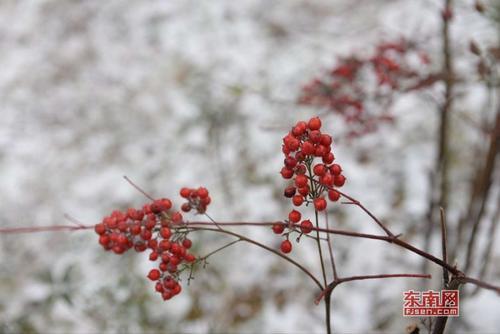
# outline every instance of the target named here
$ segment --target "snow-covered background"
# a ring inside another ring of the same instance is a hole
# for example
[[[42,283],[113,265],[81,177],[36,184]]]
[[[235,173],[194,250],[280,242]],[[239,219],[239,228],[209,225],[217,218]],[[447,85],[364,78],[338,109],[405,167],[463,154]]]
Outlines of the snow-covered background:
[[[63,216],[66,212],[86,223],[95,223],[114,209],[142,205],[145,199],[121,178],[126,174],[154,195],[170,197],[179,203],[179,187],[205,185],[212,193],[211,215],[218,220],[274,221],[285,218],[291,204],[281,196],[285,183],[278,173],[282,165],[281,138],[295,121],[315,115],[320,111],[295,105],[302,85],[334,64],[337,56],[368,52],[379,40],[406,37],[424,41],[428,52],[439,67],[440,1],[374,0],[115,1],[1,0],[0,13],[0,227],[65,224]],[[129,254],[120,257],[102,251],[93,232],[85,232],[0,236],[0,332],[12,333],[265,332],[323,332],[323,308],[312,303],[318,290],[305,276],[276,257],[241,243],[211,259],[208,268],[198,271],[193,282],[174,300],[163,303],[145,277],[151,265],[145,255]],[[429,97],[409,93],[395,105],[396,124],[359,140],[335,142],[334,152],[348,179],[344,189],[362,202],[397,232],[402,232],[416,244],[422,245],[421,224],[427,208],[428,170],[433,167],[437,112]],[[418,281],[398,279],[347,284],[338,288],[333,297],[333,322],[336,332],[400,332],[415,320],[402,318],[402,291],[420,286]],[[419,272],[422,259],[380,242],[334,237],[340,275]],[[497,332],[500,301],[492,292],[482,292],[462,303],[463,318],[456,322],[456,332]],[[494,28],[472,11],[473,1],[458,1],[452,32],[458,55],[465,56],[470,37],[485,43],[498,39]],[[465,175],[478,136],[457,117],[454,144],[459,156],[454,181],[458,190],[468,184]],[[353,206],[331,205],[331,225],[353,230],[379,233],[376,227]],[[458,112],[475,116],[487,97],[478,85],[461,90]],[[320,274],[313,242],[304,239],[292,255]],[[196,253],[203,254],[223,244],[227,238],[206,233],[193,236]],[[270,230],[239,229],[276,249],[281,241]],[[497,244],[487,281],[500,282],[500,248]],[[333,134],[342,132],[343,122],[327,115],[324,127]],[[466,74],[474,65],[463,56],[456,66]],[[439,287],[440,268],[433,266],[433,288]],[[463,208],[458,205],[449,215],[456,218]],[[454,199],[458,204],[463,198],[458,191]],[[437,97],[443,90],[439,85],[434,92]]]

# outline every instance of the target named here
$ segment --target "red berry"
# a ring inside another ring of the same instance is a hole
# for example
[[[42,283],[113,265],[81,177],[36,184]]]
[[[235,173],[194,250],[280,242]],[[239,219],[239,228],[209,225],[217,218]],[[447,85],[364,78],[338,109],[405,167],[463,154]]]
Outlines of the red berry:
[[[109,236],[107,235],[101,235],[99,238],[99,243],[103,246],[108,246],[111,241]]]
[[[331,174],[326,174],[322,176],[319,181],[320,181],[320,183],[327,186],[331,186],[333,183],[334,178],[333,178]]]
[[[315,151],[314,144],[309,141],[307,141],[302,144],[302,153],[306,155],[310,155],[314,153]]]
[[[289,240],[285,240],[281,243],[280,247],[281,251],[286,254],[291,252],[292,248],[292,245],[290,241]]]
[[[298,175],[303,175],[305,174],[307,170],[305,165],[302,164],[298,165],[295,169],[295,173]]]
[[[165,251],[170,249],[171,247],[171,243],[167,240],[165,239],[160,241],[158,246],[161,250]]]
[[[301,222],[300,228],[302,233],[307,234],[311,232],[313,228],[313,225],[311,221],[309,220],[305,220]]]
[[[187,253],[184,257],[185,260],[190,263],[194,262],[196,259],[196,257],[194,255]]]
[[[305,160],[306,159],[306,155],[301,151],[298,151],[295,155],[295,160],[296,158],[297,162],[301,162]]]
[[[315,118],[311,118],[308,123],[308,126],[310,130],[318,130],[320,129],[322,124],[320,119],[317,117],[313,117]]]
[[[282,176],[284,179],[288,179],[292,178],[294,173],[293,170],[286,167],[283,167],[280,172]]]
[[[301,188],[307,186],[308,182],[308,178],[304,175],[300,174],[302,175],[297,175],[295,179],[295,183],[298,188]]]
[[[172,293],[169,291],[164,291],[162,294],[163,301],[164,300],[168,300],[172,298]]]
[[[325,146],[330,146],[332,143],[332,137],[330,135],[326,134],[322,134],[321,136],[320,143]]]
[[[160,235],[165,239],[169,239],[171,235],[172,234],[170,229],[168,227],[164,227],[160,229]]]
[[[297,150],[298,149],[300,145],[300,141],[292,136],[291,135],[287,135],[284,139],[284,143],[288,148],[292,152]]]
[[[337,191],[333,190],[329,190],[328,192],[328,196],[331,201],[338,201],[340,197],[340,195]]]
[[[168,267],[167,263],[161,262],[159,265],[160,272],[161,271],[163,272],[167,271]]]
[[[150,253],[149,258],[152,261],[156,261],[158,258],[158,253],[154,251]]]
[[[138,241],[134,246],[135,251],[140,252],[142,252],[146,250],[147,249],[147,245],[143,242],[142,241]]]
[[[160,201],[156,200],[151,204],[151,212],[155,214],[157,214],[161,213],[162,209],[162,203]]]
[[[167,263],[169,263],[171,258],[170,254],[168,252],[164,252],[161,256],[161,258],[162,262]]]
[[[318,145],[315,149],[315,151],[314,155],[318,157],[322,157],[326,154],[328,153],[328,148],[322,145]]]
[[[175,296],[176,295],[180,293],[182,289],[180,285],[180,284],[177,283],[173,289],[172,288],[172,292]]]
[[[280,234],[284,232],[285,226],[286,225],[279,223],[277,223],[272,226],[273,233],[274,232],[276,234]]]
[[[190,203],[187,202],[183,204],[182,203],[181,210],[185,212],[189,212],[191,210],[191,206]]]
[[[137,211],[136,209],[132,208],[128,208],[127,210],[127,214],[128,218],[132,219],[130,220],[135,220],[136,215]]]
[[[333,162],[335,158],[334,157],[333,153],[330,152],[328,153],[324,155],[323,155],[322,159],[325,164],[329,164]]]
[[[163,284],[159,282],[157,282],[155,286],[155,290],[158,292],[162,293],[164,290]]]
[[[296,210],[292,210],[289,214],[289,220],[294,223],[295,223],[299,222],[301,218],[301,214],[300,212]]]
[[[150,280],[155,281],[159,279],[161,275],[160,271],[157,269],[152,269],[147,276]]]
[[[207,189],[203,187],[199,187],[197,190],[197,193],[198,197],[203,198],[204,198],[208,197],[209,193]]]
[[[302,135],[306,132],[307,128],[307,126],[306,122],[302,121],[299,121],[292,130],[292,134],[297,137],[301,136]]]
[[[181,213],[179,212],[174,212],[171,217],[173,223],[176,224],[180,224],[182,222],[183,218]]]
[[[141,227],[139,223],[137,223],[130,227],[130,233],[133,235],[139,235],[141,232]]]
[[[296,188],[292,186],[288,187],[284,190],[284,195],[285,197],[290,198],[294,196],[296,192]]]
[[[316,164],[313,168],[313,170],[314,174],[318,176],[322,176],[326,174],[327,170],[327,168],[322,164]]]
[[[97,234],[101,235],[105,233],[106,232],[106,228],[103,223],[99,223],[95,225],[94,229]]]
[[[337,176],[335,175],[340,175],[342,171],[342,170],[341,166],[337,164],[333,164],[330,168],[330,172],[334,175]]]
[[[160,206],[162,210],[162,211],[166,211],[170,209],[172,207],[172,203],[169,199],[165,198],[164,198],[160,200],[159,199]]]
[[[299,188],[298,191],[301,195],[305,197],[309,194],[310,190],[309,186],[307,184],[307,186]]]
[[[180,192],[180,196],[184,198],[188,198],[191,194],[191,189],[184,187],[182,188],[181,188]]]
[[[334,185],[338,187],[342,187],[344,184],[346,179],[343,175],[339,175],[334,177]]]
[[[304,201],[304,197],[301,195],[295,195],[294,197],[293,195],[292,201],[295,206],[301,206]]]
[[[297,160],[294,158],[290,156],[286,158],[285,157],[284,163],[287,168],[293,169],[297,164]]]
[[[317,211],[322,211],[326,209],[327,203],[325,199],[321,197],[319,198],[314,199],[314,206]]]
[[[183,246],[187,249],[191,248],[192,244],[192,241],[189,239],[184,239],[182,243]]]
[[[210,196],[206,196],[208,197],[200,198],[200,203],[204,205],[205,206],[206,206],[211,203],[211,198]]]
[[[146,229],[151,230],[156,226],[156,218],[150,219],[149,216],[144,225]]]
[[[320,142],[321,138],[321,132],[317,130],[313,131],[312,130],[309,134],[309,138],[311,142],[316,144]]]

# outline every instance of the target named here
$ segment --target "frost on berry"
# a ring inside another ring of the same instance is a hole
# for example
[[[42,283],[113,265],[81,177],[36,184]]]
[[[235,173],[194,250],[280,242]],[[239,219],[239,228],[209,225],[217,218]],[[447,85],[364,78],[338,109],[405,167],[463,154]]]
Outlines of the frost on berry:
[[[122,254],[133,248],[137,253],[149,250],[148,255],[149,260],[155,263],[156,267],[150,270],[147,276],[151,281],[155,282],[155,291],[161,294],[163,300],[169,300],[181,292],[180,277],[180,272],[194,264],[198,259],[188,251],[192,246],[192,241],[187,238],[188,232],[182,215],[179,211],[173,210],[173,205],[171,199],[163,198],[145,204],[142,208],[128,208],[124,211],[115,210],[93,228],[99,237],[99,242],[106,251],[111,251],[117,254]],[[182,207],[189,206],[189,210],[193,209],[202,214],[210,203],[209,191],[205,188],[200,187],[196,189],[184,188],[180,191],[181,196],[188,200]]]
[[[314,210],[319,212],[327,209],[328,203],[327,199],[332,202],[338,201],[341,195],[337,189],[343,186],[346,180],[340,165],[334,162],[335,156],[332,150],[333,139],[330,135],[321,131],[322,123],[320,117],[314,117],[307,121],[300,121],[296,123],[283,139],[284,166],[281,171],[283,178],[289,180],[283,194],[285,198],[289,198],[295,208],[289,212],[287,224],[274,224],[272,228],[274,233],[282,235],[286,238],[281,245],[281,250],[286,253],[292,251],[291,243],[288,239],[289,235],[294,232],[305,234],[310,233],[314,227],[310,220],[306,219],[299,223],[303,217],[301,210],[310,205]]]

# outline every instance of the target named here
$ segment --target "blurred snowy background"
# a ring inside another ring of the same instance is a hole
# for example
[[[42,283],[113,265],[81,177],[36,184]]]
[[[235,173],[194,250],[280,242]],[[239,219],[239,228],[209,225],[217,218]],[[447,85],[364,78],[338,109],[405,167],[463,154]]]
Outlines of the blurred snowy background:
[[[335,64],[336,57],[371,52],[376,42],[404,37],[423,41],[435,66],[440,66],[440,1],[385,0],[191,1],[115,1],[1,0],[0,9],[0,226],[49,225],[63,223],[66,212],[86,223],[95,223],[114,209],[142,205],[145,199],[121,178],[126,174],[152,194],[178,200],[179,187],[206,185],[214,199],[209,211],[216,220],[274,221],[285,218],[291,204],[281,195],[285,183],[278,173],[282,165],[281,138],[296,121],[322,112],[295,104],[303,85]],[[212,259],[207,269],[198,271],[193,282],[174,300],[163,303],[145,277],[151,265],[146,255],[128,254],[119,257],[102,251],[93,232],[85,232],[0,236],[0,332],[6,333],[273,332],[323,332],[323,307],[313,305],[316,289],[299,271],[273,256],[244,243]],[[325,128],[337,139],[334,150],[348,180],[344,190],[359,199],[394,230],[421,246],[422,220],[427,211],[428,172],[434,165],[437,111],[427,95],[407,94],[394,105],[395,124],[352,142],[335,136],[345,128],[340,118],[325,116]],[[416,320],[402,318],[402,291],[421,287],[419,281],[398,280],[355,283],[339,287],[333,295],[333,325],[336,332],[403,332],[405,327]],[[420,272],[422,259],[384,243],[335,237],[334,241],[341,275]],[[473,1],[457,1],[452,33],[459,58],[456,68],[467,73],[474,65],[466,56],[470,37],[487,44],[498,39],[496,28],[473,12]],[[462,302],[460,320],[453,321],[457,332],[497,332],[500,300],[494,293],[483,291]],[[458,153],[453,179],[458,189],[467,185],[465,174],[479,136],[457,117],[453,144]],[[330,205],[333,226],[378,234],[374,225],[353,206]],[[489,98],[479,84],[463,86],[457,113],[473,114]],[[314,244],[305,239],[292,255],[318,273]],[[206,233],[193,236],[196,252],[203,255],[228,239]],[[240,229],[247,234],[277,248],[281,239],[268,230]],[[487,281],[500,282],[500,248],[497,243]],[[458,190],[454,199],[457,209],[448,213],[452,218],[459,216],[461,196]],[[439,288],[440,269],[432,266],[433,288]],[[443,88],[437,84],[434,94],[439,95]]]

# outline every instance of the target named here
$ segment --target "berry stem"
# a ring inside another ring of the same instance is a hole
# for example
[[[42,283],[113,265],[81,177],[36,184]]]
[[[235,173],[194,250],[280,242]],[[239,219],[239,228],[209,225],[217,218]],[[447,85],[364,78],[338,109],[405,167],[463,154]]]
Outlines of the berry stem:
[[[315,302],[317,305],[324,297],[326,302],[326,297],[331,295],[332,291],[339,285],[346,282],[356,281],[361,280],[376,279],[399,278],[405,277],[406,278],[419,278],[430,279],[433,277],[429,274],[403,274],[390,274],[370,275],[366,275],[352,276],[343,278],[339,278],[330,283],[321,293],[316,299]]]
[[[155,199],[140,187],[131,180],[128,176],[124,175],[123,178],[132,186],[146,197],[151,200],[154,201]]]
[[[327,241],[330,258],[332,268],[334,279],[335,280],[339,279],[338,278],[338,276],[335,263],[333,252],[333,246],[332,248],[330,233],[327,233]],[[326,211],[325,212],[325,220],[326,228],[329,229],[329,224],[328,215]]]
[[[323,257],[320,239],[319,228],[318,210],[315,210],[315,224],[317,229],[316,230],[316,237],[315,237],[318,249],[319,256],[321,265],[322,273],[324,283],[325,287],[327,285],[326,274]],[[311,181],[311,197],[316,198],[317,194],[316,195],[316,190],[315,183]],[[311,162],[307,162],[306,165],[309,174],[309,178],[313,181],[313,175],[311,169]]]
[[[266,250],[271,252],[287,261],[295,266],[304,272],[308,276],[313,280],[320,290],[324,290],[323,286],[317,278],[306,268],[296,261],[274,249],[267,246],[252,239],[246,237],[242,235],[219,227],[219,229],[204,227],[193,227],[193,231],[210,231],[222,233],[230,235],[239,238],[239,240],[247,242],[255,245]]]

